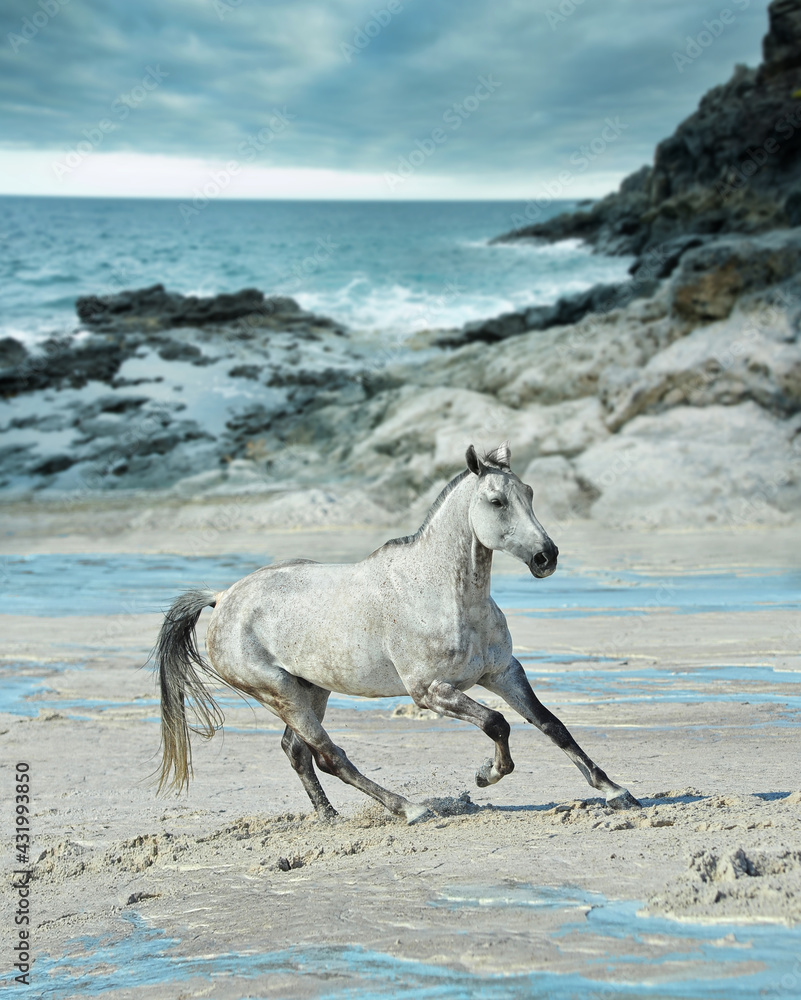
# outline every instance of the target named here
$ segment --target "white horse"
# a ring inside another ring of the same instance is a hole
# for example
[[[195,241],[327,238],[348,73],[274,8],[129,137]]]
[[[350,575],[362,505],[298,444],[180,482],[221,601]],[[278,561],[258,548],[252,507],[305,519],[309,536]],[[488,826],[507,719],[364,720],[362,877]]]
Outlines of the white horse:
[[[261,568],[222,592],[193,591],[178,597],[165,617],[155,652],[161,690],[162,761],[159,788],[188,786],[192,768],[185,698],[189,695],[202,734],[210,738],[223,722],[222,712],[204,686],[199,670],[256,699],[287,724],[281,744],[319,816],[336,816],[313,766],[360,789],[411,824],[428,815],[428,809],[384,788],[361,774],[322,726],[330,691],[366,697],[409,695],[418,706],[474,724],[495,742],[495,755],[480,766],[475,778],[480,788],[496,782],[514,769],[508,746],[510,727],[503,715],[475,701],[463,692],[477,684],[499,696],[558,745],[614,809],[640,806],[634,797],[605,774],[580,748],[561,721],[539,702],[515,656],[506,618],[489,594],[493,550],[502,550],[522,560],[538,579],[554,573],[559,551],[533,514],[531,489],[510,470],[510,451],[506,444],[480,459],[471,445],[466,454],[468,468],[446,485],[415,535],[391,540],[356,564],[321,564],[308,560],[289,561]],[[204,661],[196,646],[195,627],[203,607],[214,607],[206,639],[210,665]]]

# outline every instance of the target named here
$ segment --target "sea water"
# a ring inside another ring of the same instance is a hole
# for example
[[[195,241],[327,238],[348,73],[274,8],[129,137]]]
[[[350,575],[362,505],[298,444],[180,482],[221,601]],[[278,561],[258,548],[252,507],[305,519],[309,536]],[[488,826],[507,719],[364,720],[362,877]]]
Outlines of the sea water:
[[[79,326],[74,309],[77,296],[112,293],[162,282],[170,291],[206,296],[253,286],[269,294],[291,295],[305,308],[337,320],[359,335],[401,338],[423,329],[451,328],[531,305],[552,303],[562,294],[584,290],[595,283],[625,280],[630,259],[598,257],[576,240],[550,245],[529,242],[489,245],[492,238],[513,228],[512,218],[524,208],[519,202],[370,202],[216,201],[185,221],[178,200],[0,197],[0,336],[14,336],[29,343],[51,334],[72,332]],[[575,202],[553,202],[541,219],[575,208]]]

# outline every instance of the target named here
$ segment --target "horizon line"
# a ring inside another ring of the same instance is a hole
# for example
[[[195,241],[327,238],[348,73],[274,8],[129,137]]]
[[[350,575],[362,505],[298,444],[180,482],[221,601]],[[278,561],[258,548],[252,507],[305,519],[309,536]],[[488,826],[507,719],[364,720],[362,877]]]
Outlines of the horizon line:
[[[330,197],[277,196],[221,197],[210,199],[209,203],[235,203],[272,202],[309,203],[397,204],[428,203],[492,203],[505,204],[536,201],[538,196],[488,197],[484,198],[470,197],[427,197],[423,196],[404,198]],[[183,203],[188,199],[171,195],[143,194],[114,195],[110,194],[73,193],[69,194],[30,192],[0,192],[0,198],[30,198],[56,200],[71,200],[94,201],[108,200],[121,201],[165,201]],[[606,196],[577,195],[571,198],[552,198],[550,204],[567,204],[581,202],[595,202]]]

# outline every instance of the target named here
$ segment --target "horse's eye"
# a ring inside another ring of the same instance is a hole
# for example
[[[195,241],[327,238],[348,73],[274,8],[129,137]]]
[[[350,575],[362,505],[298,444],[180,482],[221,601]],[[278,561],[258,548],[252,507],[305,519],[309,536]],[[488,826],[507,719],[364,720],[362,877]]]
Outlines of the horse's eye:
[[[496,507],[503,507],[504,505],[503,501],[498,498],[492,498],[490,501],[491,504]]]

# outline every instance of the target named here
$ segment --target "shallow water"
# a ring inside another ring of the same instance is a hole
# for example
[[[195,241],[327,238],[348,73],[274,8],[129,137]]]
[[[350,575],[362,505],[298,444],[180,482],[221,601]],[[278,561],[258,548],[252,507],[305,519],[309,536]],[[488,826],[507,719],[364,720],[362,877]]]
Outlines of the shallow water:
[[[715,666],[700,667],[690,672],[666,669],[634,670],[572,669],[566,672],[527,670],[527,676],[538,695],[551,705],[566,697],[571,704],[628,703],[646,702],[683,704],[724,702],[777,705],[794,713],[801,711],[801,673],[757,666]],[[43,669],[52,676],[55,665],[21,664],[10,663],[0,666],[0,711],[33,717],[43,710],[56,710],[73,718],[82,719],[111,710],[157,708],[159,703],[156,697],[128,702],[105,699],[80,699],[48,698],[48,679],[42,676]],[[333,694],[329,700],[329,708],[390,714],[398,706],[411,703],[408,697],[370,698]],[[223,694],[216,699],[224,710],[242,706],[243,699]],[[257,723],[272,718],[251,700],[245,701],[254,708]],[[75,668],[75,664],[60,664],[57,669]],[[145,720],[158,724],[160,719],[155,715]],[[259,730],[259,725],[246,729],[250,734]],[[226,732],[237,731],[235,726],[226,725]],[[787,684],[796,689],[788,691]]]
[[[4,613],[43,616],[132,614],[164,611],[180,591],[200,586],[221,589],[272,560],[270,556],[98,555],[41,555],[7,556],[0,565]],[[631,572],[585,572],[568,568],[543,582],[527,574],[494,576],[493,597],[505,611],[547,617],[642,616],[655,609],[670,613],[776,610],[797,609],[801,582],[801,572],[765,568],[734,573],[706,573],[664,578]],[[763,666],[710,665],[691,670],[624,669],[619,660],[603,657],[581,660],[582,667],[568,667],[577,657],[532,651],[519,655],[538,693],[570,695],[572,700],[692,702],[725,701],[780,704],[801,710],[800,673]],[[5,682],[0,690],[0,710],[34,716],[41,707],[77,714],[124,707],[123,703],[98,700],[64,701],[42,697],[47,687],[46,674],[54,667],[8,664],[1,670]],[[331,707],[390,712],[406,698],[365,699],[334,694],[330,700]],[[135,703],[139,707],[157,703],[143,700]]]
[[[485,998],[492,1000],[550,1000],[642,998],[681,1000],[750,1000],[757,996],[797,995],[790,983],[801,989],[797,957],[801,951],[801,928],[778,925],[706,925],[638,915],[641,903],[606,900],[601,894],[568,887],[540,887],[518,884],[444,889],[429,905],[452,908],[482,908],[489,912],[519,906],[530,910],[534,921],[539,911],[562,912],[565,917],[555,935],[557,940],[579,935],[586,939],[582,973],[473,974],[423,962],[412,961],[358,947],[298,947],[275,952],[224,953],[196,958],[178,955],[180,941],[149,925],[135,913],[123,917],[130,930],[121,940],[86,937],[72,939],[63,958],[40,957],[33,968],[43,999],[60,1000],[74,995],[97,996],[115,989],[173,984],[197,977],[208,980],[224,976],[242,980],[243,995],[260,996],[244,984],[259,977],[271,997],[270,976],[291,975],[301,991],[311,991],[322,1000],[402,998],[406,1000]],[[565,941],[563,951],[569,951],[573,942]]]
[[[5,613],[49,616],[134,613],[164,610],[181,590],[200,587],[223,588],[272,560],[268,554],[212,556],[108,554],[37,554],[25,556],[5,556],[0,562],[0,585]],[[527,573],[494,575],[491,595],[504,611],[549,617],[580,617],[600,615],[631,616],[654,610],[678,613],[798,609],[801,604],[801,570],[761,568],[740,571],[662,576],[626,571],[586,571],[561,566],[559,573],[541,582]]]
[[[731,701],[743,703],[776,703],[801,710],[801,672],[760,665],[704,665],[691,669],[642,668],[631,670],[599,667],[544,670],[540,668],[529,668],[525,671],[533,687],[540,694],[546,692],[577,694],[583,697],[571,698],[572,703],[593,702],[679,702],[683,703]],[[524,654],[519,657],[524,667],[528,667],[528,657]],[[795,688],[790,693],[786,689],[787,684]]]
[[[45,616],[134,614],[165,611],[181,591],[196,588],[223,589],[242,577],[271,562],[271,558],[236,555],[213,557],[204,556],[156,555],[33,554],[25,556],[7,556],[0,562],[3,608],[5,614]]]
[[[48,682],[56,677],[62,671],[75,668],[75,664],[56,662],[44,664],[30,661],[24,662],[0,662],[0,712],[4,712],[31,717],[37,716],[41,708],[55,708],[55,702],[29,701],[32,696],[40,696],[48,690]],[[59,708],[64,704],[59,702]]]
[[[505,611],[550,617],[568,618],[601,615],[631,616],[652,610],[685,613],[798,609],[801,601],[801,570],[755,568],[739,571],[692,573],[660,576],[630,571],[597,571],[590,573],[560,568],[560,572],[541,582],[523,574],[498,574],[493,579],[493,597]]]

